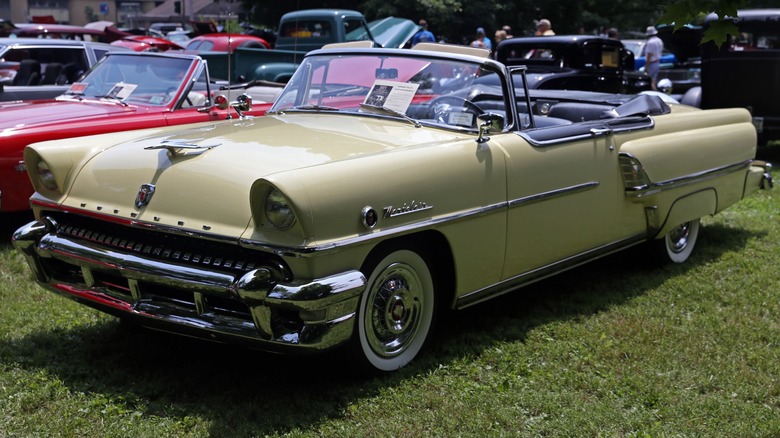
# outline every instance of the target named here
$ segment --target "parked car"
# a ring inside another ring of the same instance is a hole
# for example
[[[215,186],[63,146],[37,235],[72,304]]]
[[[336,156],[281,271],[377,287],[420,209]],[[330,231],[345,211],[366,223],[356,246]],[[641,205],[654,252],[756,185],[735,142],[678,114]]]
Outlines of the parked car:
[[[184,48],[188,51],[203,52],[231,52],[239,47],[246,48],[271,49],[271,45],[263,39],[252,35],[238,34],[216,33],[197,36],[189,40]]]
[[[29,210],[29,198],[33,191],[22,160],[23,149],[32,142],[112,132],[221,120],[235,111],[214,106],[221,87],[211,82],[205,61],[195,55],[142,53],[130,51],[110,52],[101,62],[58,98],[0,104],[0,130],[4,139],[0,144],[0,191],[3,195],[0,212]],[[257,105],[245,115],[262,115],[269,105]],[[233,98],[238,97],[243,90],[232,90]]]
[[[717,213],[771,182],[766,163],[755,161],[756,133],[745,109],[702,110],[682,105],[668,105],[656,96],[515,88],[508,67],[489,58],[487,50],[423,42],[412,49],[376,49],[361,41],[310,52],[265,117],[38,143],[27,147],[24,160],[36,190],[31,200],[36,220],[14,232],[14,245],[24,254],[40,285],[84,304],[142,325],[191,336],[285,352],[313,353],[347,344],[366,366],[387,371],[402,367],[420,353],[440,309],[462,309],[597,258],[639,244],[649,245],[668,261],[683,262],[690,257],[699,235],[700,218]],[[524,67],[511,68],[522,80]],[[496,85],[480,82],[492,76]]]
[[[525,65],[528,70],[529,87],[536,89],[561,89],[594,91],[614,93],[637,93],[651,88],[650,78],[643,72],[635,70],[633,54],[619,41],[597,36],[578,35],[572,36],[520,37],[500,41],[495,50],[495,56],[498,61],[508,65]]]
[[[176,50],[180,51],[184,48],[176,43],[167,39],[160,37],[145,35],[130,35],[119,40],[113,41],[110,45],[126,47],[136,51],[145,51],[162,52],[170,50]]]
[[[760,144],[764,145],[771,141],[780,140],[780,47],[780,9],[755,9],[753,10],[739,10],[737,18],[728,18],[738,26],[739,34],[734,36],[721,47],[717,47],[712,41],[701,45],[701,108],[742,107],[747,108],[751,111],[758,133]],[[704,27],[717,17],[713,14],[706,18]]]
[[[645,48],[647,40],[645,39],[622,39],[621,42],[625,47],[633,53],[635,62],[634,67],[635,70],[643,70],[646,62]],[[665,45],[664,47],[660,61],[660,68],[663,69],[674,67],[676,60],[675,56]]]
[[[80,41],[97,42],[102,42],[109,43],[129,34],[114,27],[112,23],[96,27],[88,26],[81,26],[51,23],[17,23],[5,22],[0,28],[0,37],[52,39],[64,39]]]
[[[0,101],[39,99],[55,97],[66,91],[70,85],[107,53],[114,51],[127,51],[128,49],[103,43],[53,39],[21,38],[0,38]]]

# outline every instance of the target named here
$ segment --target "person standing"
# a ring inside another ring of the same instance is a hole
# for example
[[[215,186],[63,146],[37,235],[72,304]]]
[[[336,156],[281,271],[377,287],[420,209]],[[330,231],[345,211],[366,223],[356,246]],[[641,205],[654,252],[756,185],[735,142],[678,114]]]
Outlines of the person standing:
[[[504,25],[503,27],[502,25],[502,29],[506,34],[506,39],[514,38],[511,27],[508,25]]]
[[[421,42],[435,42],[436,40],[434,34],[428,30],[428,26],[426,20],[422,19],[419,22],[420,30],[413,36],[412,41],[412,47],[417,44]]]
[[[540,19],[537,24],[537,29],[535,33],[536,36],[552,36],[556,34],[552,29],[550,20],[546,19]]]
[[[474,40],[469,44],[473,47],[485,48],[492,52],[492,43],[490,39],[486,37],[485,29],[479,26],[476,30],[476,36]]]
[[[495,42],[497,46],[499,42],[504,40],[508,38],[507,35],[506,31],[502,30],[504,29],[500,29],[495,31]]]
[[[645,71],[651,78],[651,90],[657,90],[657,79],[660,68],[660,61],[663,49],[663,41],[657,36],[658,32],[654,26],[648,26],[646,30],[646,35],[648,38],[645,48]]]

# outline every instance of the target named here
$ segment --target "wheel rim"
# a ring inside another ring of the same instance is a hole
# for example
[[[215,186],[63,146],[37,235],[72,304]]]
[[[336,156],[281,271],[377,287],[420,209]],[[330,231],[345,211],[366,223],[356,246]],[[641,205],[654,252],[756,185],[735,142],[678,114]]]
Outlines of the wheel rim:
[[[389,266],[377,280],[368,297],[370,305],[370,313],[365,321],[366,327],[366,339],[371,348],[377,355],[387,358],[399,355],[416,339],[415,335],[420,328],[422,316],[422,309],[424,304],[423,285],[416,273],[405,264],[396,263]]]
[[[688,245],[691,234],[692,224],[691,222],[687,222],[672,229],[668,234],[668,244],[669,250],[675,253],[680,253],[685,250]]]

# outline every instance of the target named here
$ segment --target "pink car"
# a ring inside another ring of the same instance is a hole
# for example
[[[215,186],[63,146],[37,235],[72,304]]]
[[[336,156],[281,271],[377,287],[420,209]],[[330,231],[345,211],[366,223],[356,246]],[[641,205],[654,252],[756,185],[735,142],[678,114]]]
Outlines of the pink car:
[[[264,39],[252,35],[240,34],[214,33],[216,34],[207,34],[196,37],[190,40],[184,48],[189,51],[206,52],[232,52],[236,47],[271,49],[271,45]]]

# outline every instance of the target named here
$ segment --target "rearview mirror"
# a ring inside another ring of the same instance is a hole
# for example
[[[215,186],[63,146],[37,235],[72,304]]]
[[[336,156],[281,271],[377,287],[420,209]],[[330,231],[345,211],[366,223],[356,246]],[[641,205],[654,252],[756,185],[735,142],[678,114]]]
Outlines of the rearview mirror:
[[[387,68],[389,69],[378,68],[375,72],[375,79],[396,79],[398,76],[398,70],[395,68]]]

